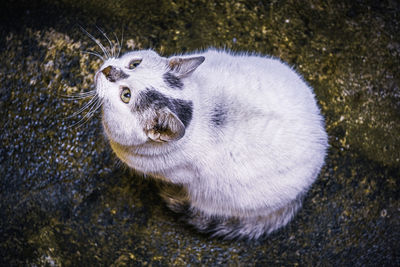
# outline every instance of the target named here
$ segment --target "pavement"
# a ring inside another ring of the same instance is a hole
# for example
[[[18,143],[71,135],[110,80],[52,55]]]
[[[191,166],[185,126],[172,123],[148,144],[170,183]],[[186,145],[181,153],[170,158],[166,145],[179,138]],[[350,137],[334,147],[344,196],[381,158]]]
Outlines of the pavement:
[[[2,4],[0,15],[0,266],[195,266],[199,265],[284,266],[400,266],[400,75],[400,4],[396,1],[242,1],[238,2],[206,1],[86,1],[47,1],[31,0]],[[180,221],[178,217],[167,209],[157,194],[157,188],[151,179],[139,177],[123,165],[113,154],[102,131],[99,110],[87,121],[84,112],[74,116],[89,100],[70,97],[92,90],[94,73],[102,62],[82,51],[99,51],[95,44],[81,31],[79,25],[107,44],[97,27],[103,29],[114,42],[118,37],[124,52],[134,49],[151,48],[166,56],[215,46],[238,51],[251,51],[278,57],[292,65],[313,88],[326,121],[330,146],[325,165],[318,179],[306,196],[303,208],[289,225],[261,241],[226,241],[201,235]]]

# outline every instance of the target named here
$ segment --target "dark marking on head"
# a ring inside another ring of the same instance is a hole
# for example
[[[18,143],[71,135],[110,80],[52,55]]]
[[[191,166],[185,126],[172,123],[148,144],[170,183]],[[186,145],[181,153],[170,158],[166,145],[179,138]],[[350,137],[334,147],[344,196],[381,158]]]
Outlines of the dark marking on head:
[[[166,72],[163,76],[164,82],[170,87],[176,89],[181,89],[183,88],[183,84],[180,78],[179,78],[175,75],[170,72]]]
[[[169,98],[154,89],[148,89],[139,93],[138,98],[136,104],[134,108],[138,111],[144,111],[150,108],[157,109],[162,109],[163,107],[167,107],[169,103]]]
[[[218,103],[214,108],[212,111],[211,116],[211,121],[212,125],[217,126],[219,127],[224,125],[226,122],[228,112],[227,107],[220,103]]]
[[[102,70],[102,73],[105,75],[106,79],[110,81],[111,82],[115,82],[119,80],[128,78],[129,76],[128,74],[124,73],[121,69],[115,68],[116,67],[110,65]]]
[[[165,107],[169,108],[182,122],[186,128],[188,126],[192,118],[193,112],[193,105],[192,101],[189,101],[180,99],[170,98],[161,93],[154,89],[149,89],[140,93],[139,94],[138,99],[136,104],[135,109],[139,111],[143,111],[147,109],[152,108],[156,110],[159,110]]]

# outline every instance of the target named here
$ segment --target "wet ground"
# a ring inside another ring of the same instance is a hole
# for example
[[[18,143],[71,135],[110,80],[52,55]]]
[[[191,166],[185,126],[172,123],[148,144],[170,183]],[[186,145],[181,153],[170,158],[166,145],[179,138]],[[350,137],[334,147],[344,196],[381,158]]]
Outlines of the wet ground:
[[[398,1],[246,1],[227,3],[220,1],[106,1],[102,0],[40,1],[32,0],[2,4],[0,14],[0,239],[0,266],[36,266],[153,265],[223,265],[304,266],[391,266],[400,265],[400,44],[400,6]],[[63,96],[91,90],[94,72],[101,62],[95,58],[81,52],[97,50],[95,45],[77,26],[82,26],[101,39],[97,26],[101,27],[114,39],[123,37],[123,52],[135,48],[152,48],[166,55],[214,46],[240,51],[254,51],[279,57],[294,66],[315,90],[320,106],[325,117],[331,145],[326,164],[305,200],[304,207],[290,224],[264,241],[255,242],[221,241],[198,234],[180,222],[162,203],[152,182],[135,176],[114,157],[103,135],[98,113],[89,121],[81,123],[82,115],[71,116],[88,101],[81,99],[70,100]]]

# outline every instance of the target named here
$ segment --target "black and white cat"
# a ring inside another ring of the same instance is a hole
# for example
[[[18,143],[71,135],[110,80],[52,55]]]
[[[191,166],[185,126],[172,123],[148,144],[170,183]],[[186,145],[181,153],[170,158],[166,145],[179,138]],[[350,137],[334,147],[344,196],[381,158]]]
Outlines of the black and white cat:
[[[229,239],[235,238],[258,239],[287,224],[301,206],[302,198],[317,177],[323,164],[328,144],[323,121],[312,90],[295,71],[277,59],[249,54],[239,54],[211,49],[204,52],[166,58],[151,50],[133,51],[122,56],[107,58],[95,77],[97,95],[102,101],[103,125],[113,150],[119,158],[131,168],[168,182],[161,188],[161,194],[171,209],[184,215],[185,220],[200,231]]]

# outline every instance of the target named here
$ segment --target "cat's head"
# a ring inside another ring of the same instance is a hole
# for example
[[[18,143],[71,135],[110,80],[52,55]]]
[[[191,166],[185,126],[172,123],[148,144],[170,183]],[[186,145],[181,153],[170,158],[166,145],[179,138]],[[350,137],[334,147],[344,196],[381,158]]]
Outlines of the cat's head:
[[[103,124],[108,137],[113,141],[123,145],[139,145],[149,141],[160,142],[167,142],[177,140],[183,137],[193,115],[193,104],[185,87],[185,80],[204,61],[205,57],[177,57],[165,58],[150,50],[141,50],[127,53],[119,58],[110,58],[105,61],[95,76],[97,94],[103,101]]]

